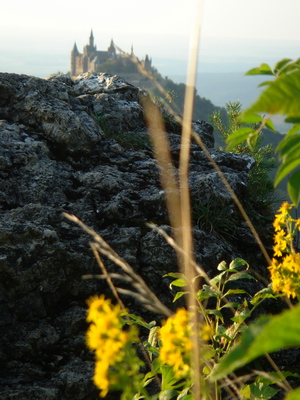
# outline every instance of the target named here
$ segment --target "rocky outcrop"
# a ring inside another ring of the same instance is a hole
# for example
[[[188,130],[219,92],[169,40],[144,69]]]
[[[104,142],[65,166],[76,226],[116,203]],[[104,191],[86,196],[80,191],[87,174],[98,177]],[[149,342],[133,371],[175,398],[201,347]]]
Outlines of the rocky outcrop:
[[[62,399],[97,399],[98,394],[92,383],[93,358],[84,345],[86,298],[97,293],[110,294],[106,282],[94,279],[82,279],[83,275],[99,273],[88,243],[87,235],[63,217],[62,212],[74,214],[102,235],[115,250],[130,263],[164,302],[170,305],[171,299],[167,280],[161,276],[176,269],[176,257],[163,238],[145,226],[149,220],[169,231],[163,191],[160,186],[157,165],[149,144],[142,107],[139,100],[143,92],[119,78],[105,74],[80,76],[74,83],[66,76],[58,76],[45,80],[24,75],[0,74],[0,337],[0,399]],[[254,241],[236,212],[232,201],[209,162],[197,145],[193,142],[190,165],[190,181],[193,207],[196,260],[212,275],[218,263],[244,254],[246,249],[250,253],[257,249]],[[199,133],[240,198],[246,195],[248,175],[254,160],[248,156],[221,152],[213,148],[212,128],[204,122],[194,122],[194,128]],[[179,154],[180,137],[173,125],[166,123],[175,164]],[[133,299],[126,299],[126,304],[135,311],[140,312]],[[111,270],[117,269],[112,263],[106,260],[107,267]]]

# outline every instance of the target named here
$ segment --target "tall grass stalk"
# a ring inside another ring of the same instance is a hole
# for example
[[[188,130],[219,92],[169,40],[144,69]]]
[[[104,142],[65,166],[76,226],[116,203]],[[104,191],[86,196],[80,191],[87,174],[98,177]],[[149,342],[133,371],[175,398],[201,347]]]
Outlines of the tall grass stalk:
[[[238,209],[248,225],[265,258],[270,266],[271,260],[259,236],[241,203],[222,172],[201,139],[192,129],[192,121],[198,54],[201,30],[201,22],[203,14],[203,0],[197,0],[197,6],[196,19],[191,40],[183,117],[175,117],[182,125],[182,131],[179,164],[178,170],[174,167],[168,138],[163,120],[159,108],[151,100],[149,96],[141,96],[140,100],[144,109],[145,117],[155,156],[159,169],[161,184],[165,194],[165,198],[174,240],[154,225],[149,226],[159,231],[176,251],[180,271],[186,276],[189,283],[189,292],[186,296],[186,302],[191,314],[191,324],[194,330],[198,329],[199,318],[204,317],[197,311],[201,305],[197,300],[198,288],[196,282],[202,284],[200,280],[195,279],[199,274],[206,283],[209,279],[203,270],[195,264],[194,256],[191,214],[191,205],[188,179],[191,141],[196,141],[215,169],[234,201]],[[65,215],[71,220],[83,228],[94,240],[91,246],[102,272],[102,277],[106,278],[111,289],[120,305],[124,307],[118,293],[134,295],[146,308],[169,318],[171,311],[160,302],[143,281],[122,258],[118,256],[110,246],[95,232],[74,216]],[[193,345],[191,364],[193,372],[193,400],[219,399],[218,387],[209,387],[208,381],[203,378],[200,365],[201,351],[204,346],[198,334],[192,334],[191,338]],[[232,399],[242,398],[239,392],[242,383],[232,375],[233,379],[226,377],[224,383],[224,388]],[[104,255],[117,264],[125,274],[124,278],[119,274],[108,274],[102,262],[100,254]],[[114,287],[112,280],[115,276],[130,283],[136,292]],[[137,60],[131,60],[136,63],[140,71],[149,78],[155,80],[147,71],[143,70]],[[268,283],[254,271],[262,282]],[[167,103],[168,111],[175,115]],[[163,91],[162,87],[156,82],[159,89]],[[169,100],[168,95],[164,93]]]
[[[190,310],[197,311],[197,299],[196,274],[192,264],[193,258],[193,245],[191,215],[191,207],[189,185],[188,175],[189,167],[190,151],[192,135],[192,121],[196,79],[198,60],[198,53],[202,23],[203,9],[203,0],[198,0],[197,4],[196,17],[194,24],[194,31],[191,36],[189,59],[184,107],[183,115],[179,170],[180,209],[182,228],[182,247],[184,252],[184,256],[182,262],[182,271],[187,278],[191,285],[191,289],[187,295],[187,304]],[[201,344],[199,335],[195,334],[191,337],[194,351],[192,352],[191,361],[194,377],[193,395],[195,400],[201,399],[202,380],[200,370],[200,354]],[[198,312],[190,313],[192,326],[197,330],[199,316]]]

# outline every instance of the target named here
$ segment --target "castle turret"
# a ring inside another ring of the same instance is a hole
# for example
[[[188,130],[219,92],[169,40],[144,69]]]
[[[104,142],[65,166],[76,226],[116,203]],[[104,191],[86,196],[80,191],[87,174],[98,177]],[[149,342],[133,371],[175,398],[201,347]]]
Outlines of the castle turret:
[[[111,39],[111,41],[110,45],[108,49],[108,55],[111,57],[115,57],[116,55],[116,49],[113,39]]]
[[[144,69],[149,71],[150,70],[151,70],[152,59],[150,60],[147,54],[144,59],[141,64],[142,64],[142,66]]]
[[[94,41],[93,30],[91,30],[91,33],[89,39],[89,46],[94,47]]]
[[[71,77],[74,76],[76,76],[78,74],[76,70],[77,58],[78,56],[79,58],[80,54],[77,47],[76,42],[75,41],[73,48],[71,52],[71,66],[70,73]]]
[[[78,54],[79,54],[79,52],[75,41],[74,44],[74,45],[71,53]]]

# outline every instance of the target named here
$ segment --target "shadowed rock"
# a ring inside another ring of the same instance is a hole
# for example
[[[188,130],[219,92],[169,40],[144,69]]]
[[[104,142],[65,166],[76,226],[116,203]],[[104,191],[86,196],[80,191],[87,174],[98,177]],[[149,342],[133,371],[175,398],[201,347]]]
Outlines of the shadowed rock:
[[[53,77],[47,80],[21,75],[1,73],[0,78],[0,340],[0,399],[66,399],[98,399],[98,394],[92,383],[93,357],[84,346],[85,322],[85,300],[91,295],[102,293],[111,296],[106,282],[94,279],[84,280],[82,275],[100,273],[88,244],[89,238],[85,233],[62,217],[62,212],[74,214],[102,235],[119,254],[124,257],[168,306],[172,306],[168,280],[161,278],[164,273],[176,271],[176,256],[161,236],[146,227],[146,222],[152,221],[169,231],[169,223],[164,201],[164,192],[160,185],[156,161],[149,146],[142,108],[139,99],[143,92],[118,77],[105,74],[80,76],[74,83],[66,76]],[[204,225],[200,210],[194,219],[196,259],[213,276],[218,262],[242,255],[244,250],[256,249],[253,239],[237,214],[234,204],[211,165],[197,145],[193,142],[191,151],[190,176],[192,202],[203,207],[215,202],[219,205],[214,214],[222,217],[212,226]],[[248,176],[254,160],[248,156],[221,152],[213,148],[212,128],[205,122],[194,122],[194,128],[201,136],[241,200],[246,192]],[[180,147],[180,135],[167,128],[175,166],[178,162]],[[234,228],[226,238],[226,231],[218,231],[225,214],[220,213],[221,206],[234,222]],[[134,312],[150,318],[132,298],[126,298],[126,305]],[[110,272],[118,270],[110,261],[104,260]]]

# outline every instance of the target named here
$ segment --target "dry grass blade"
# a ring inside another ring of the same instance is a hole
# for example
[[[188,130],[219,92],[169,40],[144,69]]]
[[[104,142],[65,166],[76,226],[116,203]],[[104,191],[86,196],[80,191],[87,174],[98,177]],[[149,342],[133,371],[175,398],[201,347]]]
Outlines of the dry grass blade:
[[[147,223],[147,227],[148,226],[152,229],[158,232],[175,251],[179,254],[184,255],[184,251],[175,241],[172,237],[167,234],[164,230],[160,228],[156,225],[152,223]],[[203,277],[207,284],[211,285],[209,276],[206,273],[203,268],[201,268],[192,258],[191,263],[191,265],[194,269],[196,273],[202,277]],[[215,289],[217,289],[216,286]]]
[[[138,298],[147,308],[154,312],[168,317],[172,315],[172,313],[156,296],[148,287],[142,278],[138,275],[135,272],[128,263],[115,252],[100,235],[86,225],[78,218],[76,216],[65,213],[63,215],[68,219],[78,225],[87,233],[92,236],[94,241],[91,245],[95,255],[98,252],[112,261],[121,268],[131,282],[132,286],[136,289],[138,294],[128,290],[126,293]],[[115,288],[111,281],[111,284],[114,292]],[[102,275],[108,276],[107,271]]]
[[[142,107],[143,105],[146,120],[149,130],[149,134],[153,145],[155,157],[158,163],[161,182],[163,188],[165,192],[165,197],[171,225],[174,229],[179,228],[182,226],[180,213],[178,212],[181,208],[179,190],[175,169],[173,165],[169,143],[165,128],[159,108],[152,102],[149,96],[146,96],[141,99]],[[176,237],[176,241],[180,244],[182,243],[182,239],[179,234],[179,230],[173,232]]]

